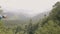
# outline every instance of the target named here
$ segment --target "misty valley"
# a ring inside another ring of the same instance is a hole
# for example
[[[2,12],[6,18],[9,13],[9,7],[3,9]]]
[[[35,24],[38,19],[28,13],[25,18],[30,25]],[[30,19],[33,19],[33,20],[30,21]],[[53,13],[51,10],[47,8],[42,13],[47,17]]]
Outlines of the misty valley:
[[[13,11],[10,12],[6,10],[8,12],[4,12],[3,9],[2,10],[0,6],[0,34],[60,34],[60,2],[55,2],[57,3],[52,6],[53,8],[51,10],[40,13],[36,15],[28,15],[24,13],[21,13],[23,11],[23,12],[27,10],[22,9],[22,10],[20,9],[19,11],[22,11],[20,12],[11,12]]]

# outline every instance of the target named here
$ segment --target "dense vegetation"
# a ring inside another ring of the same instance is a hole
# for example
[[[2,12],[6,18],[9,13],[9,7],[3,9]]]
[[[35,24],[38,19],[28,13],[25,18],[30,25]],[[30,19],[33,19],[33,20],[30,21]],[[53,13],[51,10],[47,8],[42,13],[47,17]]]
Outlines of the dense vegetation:
[[[53,8],[50,13],[48,17],[43,18],[42,21],[40,21],[36,23],[32,23],[32,19],[30,19],[30,23],[23,25],[24,24],[16,25],[15,25],[11,27],[10,28],[3,25],[3,21],[1,19],[0,22],[0,34],[60,34],[60,2],[57,2],[53,7]],[[46,15],[45,14],[45,16],[46,16]]]

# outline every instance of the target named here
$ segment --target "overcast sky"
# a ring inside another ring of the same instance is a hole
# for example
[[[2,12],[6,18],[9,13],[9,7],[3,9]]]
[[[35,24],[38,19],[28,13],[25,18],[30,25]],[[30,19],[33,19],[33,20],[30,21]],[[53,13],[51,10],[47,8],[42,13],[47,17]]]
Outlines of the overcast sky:
[[[22,9],[27,10],[29,10],[24,12],[31,15],[35,15],[35,14],[39,13],[50,10],[52,8],[52,4],[53,5],[58,1],[60,0],[0,0],[0,4],[4,10],[13,11]],[[20,12],[20,11],[19,10],[19,12]],[[23,14],[23,11],[22,12]]]

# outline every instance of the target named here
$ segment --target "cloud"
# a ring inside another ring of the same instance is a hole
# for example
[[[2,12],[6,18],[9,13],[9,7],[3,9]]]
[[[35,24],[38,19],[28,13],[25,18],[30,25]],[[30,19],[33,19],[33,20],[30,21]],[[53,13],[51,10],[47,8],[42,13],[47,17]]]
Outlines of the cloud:
[[[33,15],[36,14],[43,12],[52,8],[52,4],[53,5],[58,1],[60,0],[0,0],[0,4],[1,4],[4,10],[8,10],[12,11],[20,9],[28,10],[32,10],[30,12],[28,11],[29,12],[25,11],[25,13]],[[19,12],[20,12],[20,11],[19,10]]]

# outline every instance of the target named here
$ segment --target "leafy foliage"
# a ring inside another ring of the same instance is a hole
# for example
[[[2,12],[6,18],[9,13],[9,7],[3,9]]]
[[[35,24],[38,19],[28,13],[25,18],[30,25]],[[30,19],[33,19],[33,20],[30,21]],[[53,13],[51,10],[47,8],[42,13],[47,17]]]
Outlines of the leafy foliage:
[[[8,27],[4,25],[2,20],[0,20],[0,34],[60,34],[60,2],[58,2],[53,6],[53,10],[52,8],[51,12],[49,16],[42,19],[43,20],[36,23],[32,23],[32,19],[29,20],[31,21],[27,24],[23,24],[15,25],[14,26]]]

